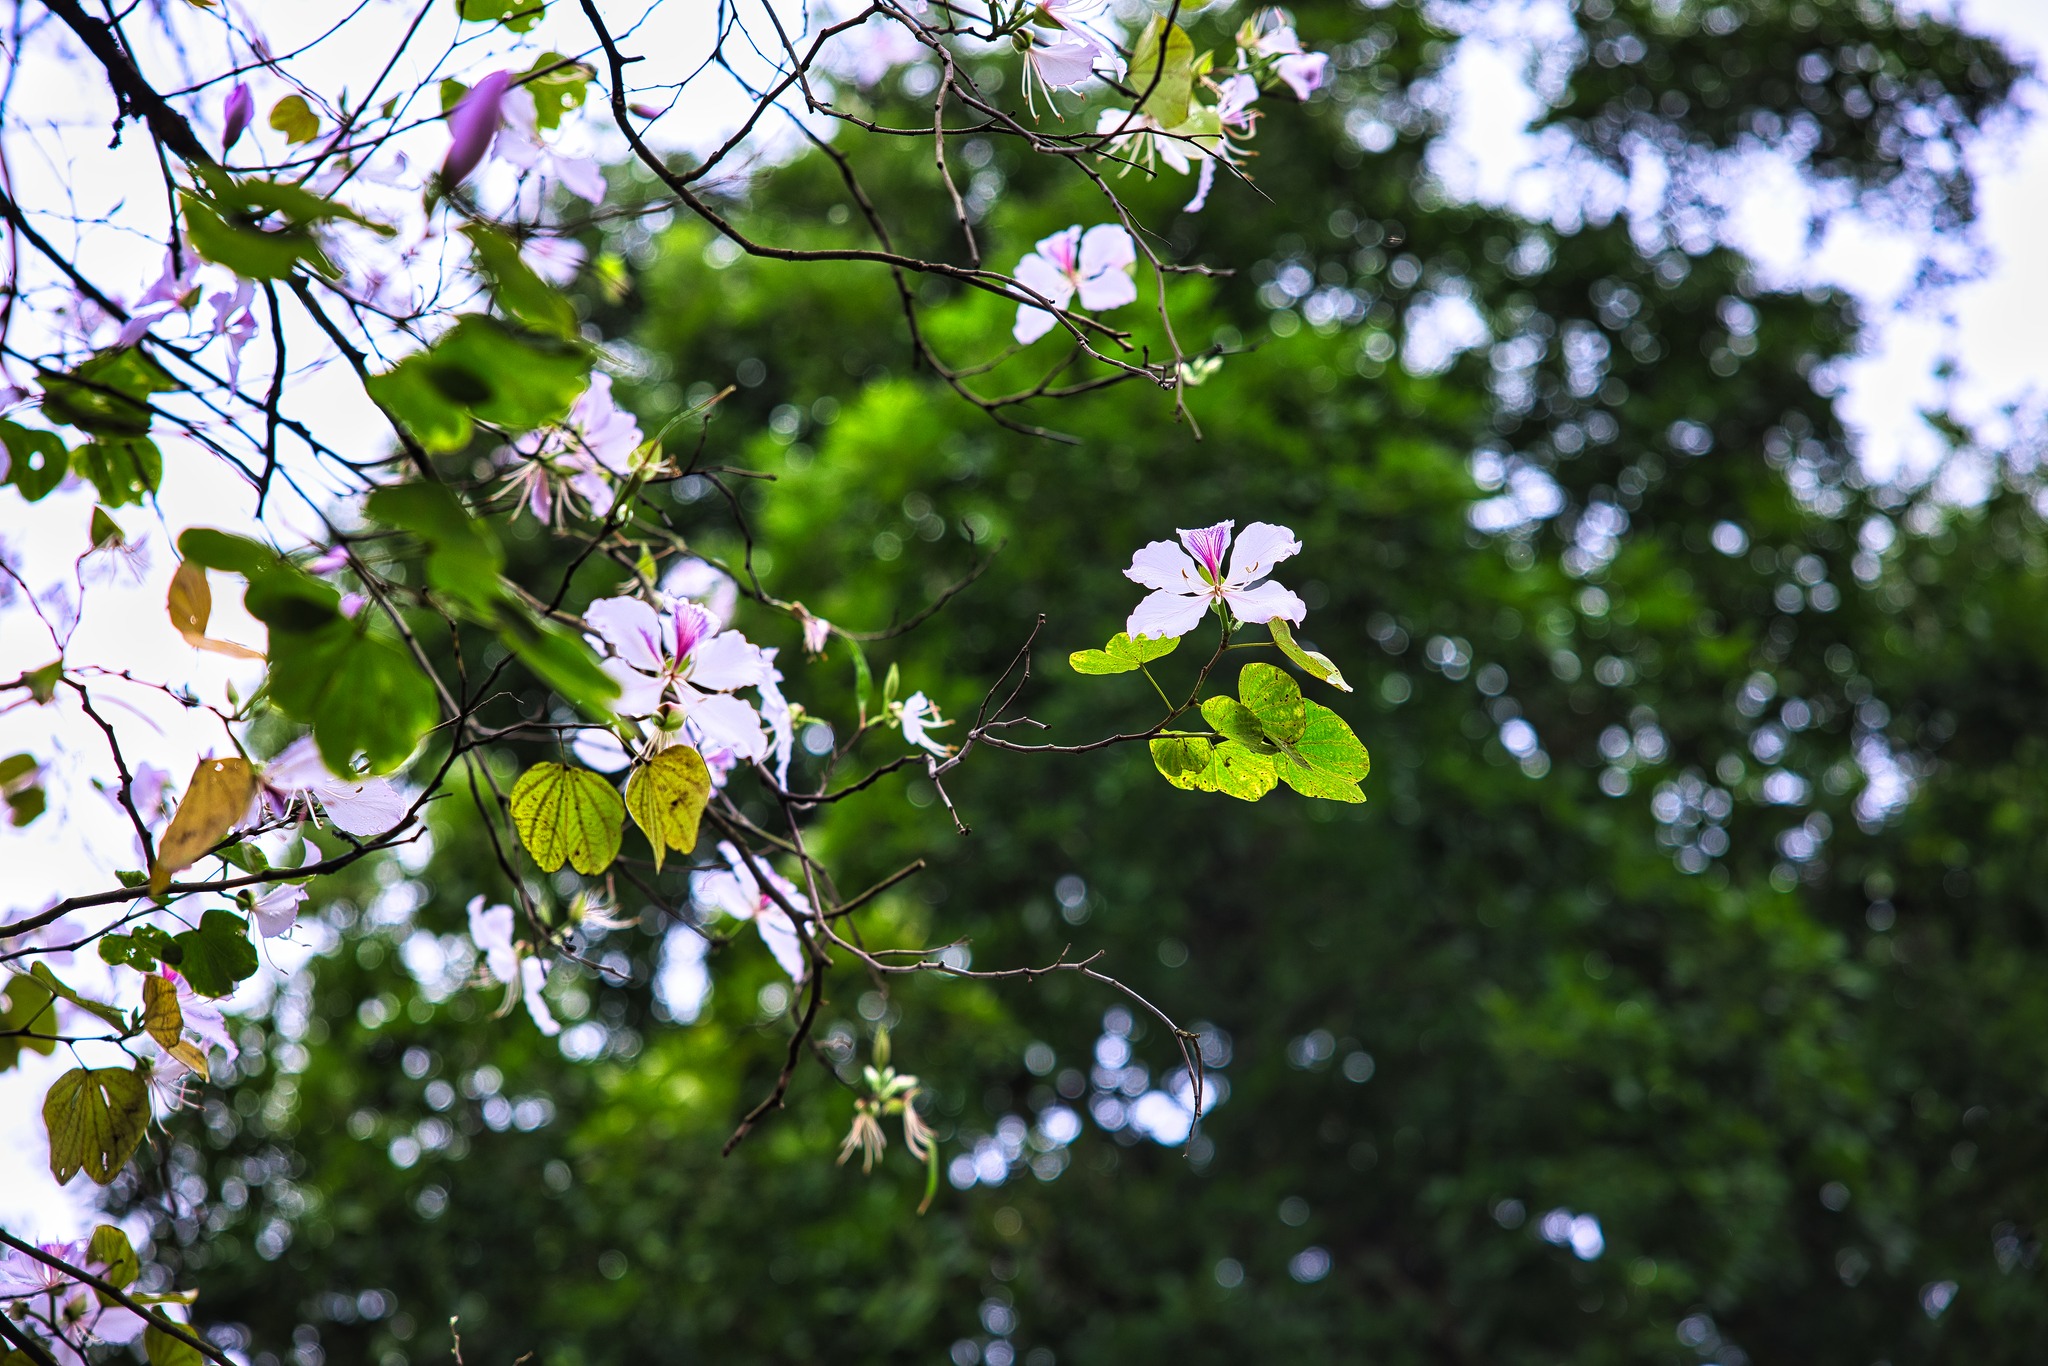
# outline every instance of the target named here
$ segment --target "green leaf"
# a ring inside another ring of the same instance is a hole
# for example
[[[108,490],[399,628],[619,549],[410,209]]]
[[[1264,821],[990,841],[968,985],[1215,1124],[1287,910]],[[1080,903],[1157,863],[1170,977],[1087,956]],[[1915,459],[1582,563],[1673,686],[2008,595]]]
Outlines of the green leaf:
[[[39,765],[31,753],[22,752],[0,759],[0,788],[10,784],[34,772]]]
[[[143,1342],[148,1366],[207,1366],[206,1359],[193,1345],[151,1324],[144,1329]]]
[[[429,551],[425,567],[428,586],[466,607],[473,618],[492,620],[505,591],[499,577],[504,561],[503,553],[487,526],[473,518],[456,494],[444,484],[413,482],[382,487],[370,496],[366,509],[370,517],[386,525],[411,532],[425,542]]]
[[[397,642],[337,615],[328,625],[309,631],[283,629],[271,621],[269,689],[271,698],[287,715],[310,725],[324,762],[334,773],[351,773],[357,753],[365,754],[373,771],[388,771],[402,764],[440,717],[438,698],[431,681]],[[257,593],[253,586],[248,596],[255,615]]]
[[[456,0],[457,13],[464,21],[479,22],[496,22],[512,32],[522,33],[531,29],[543,17],[545,6],[542,0]]]
[[[143,925],[131,934],[114,933],[103,936],[98,942],[98,954],[108,965],[129,967],[139,972],[149,972],[160,962],[176,966],[182,958],[182,950],[167,933],[153,926]]]
[[[468,443],[476,419],[518,434],[561,419],[588,384],[592,355],[582,344],[514,327],[492,317],[466,315],[434,345],[403,360],[391,370],[365,382],[371,397],[403,424],[423,446],[434,451],[457,451]]]
[[[29,974],[37,983],[57,996],[97,1017],[117,1031],[126,1030],[126,1016],[115,1007],[85,997],[56,977],[46,964],[38,962],[30,967]]]
[[[855,671],[855,697],[857,712],[864,717],[873,691],[872,673],[863,649],[858,641],[847,636],[847,640]]]
[[[1216,695],[1204,700],[1200,707],[1203,717],[1220,734],[1257,753],[1272,754],[1279,748],[1267,737],[1255,713],[1236,699]]]
[[[61,658],[46,665],[26,672],[21,676],[37,704],[46,705],[54,698],[57,686],[63,675],[63,663]]]
[[[301,95],[293,94],[280,99],[273,107],[268,117],[268,123],[271,128],[284,134],[289,144],[294,145],[309,142],[318,136],[321,124],[320,118]]]
[[[109,1185],[140,1143],[150,1117],[147,1063],[138,1063],[135,1068],[74,1069],[58,1079],[45,1098],[43,1114],[50,1141],[50,1168],[61,1186],[82,1170],[98,1184]]]
[[[549,52],[537,58],[520,82],[534,99],[537,126],[543,131],[556,130],[567,112],[584,104],[595,69],[588,64],[571,60],[559,53]]]
[[[339,273],[308,226],[292,225],[266,230],[223,215],[210,203],[188,192],[180,195],[188,239],[200,256],[250,280],[284,279],[294,275],[301,263],[323,278],[336,279]]]
[[[1239,697],[1245,707],[1256,717],[1259,727],[1267,738],[1281,745],[1289,745],[1301,739],[1306,721],[1306,706],[1298,685],[1290,675],[1276,665],[1252,662],[1241,671],[1238,684]]]
[[[1248,801],[1257,801],[1276,787],[1278,779],[1274,760],[1230,739],[1218,744],[1199,738],[1161,737],[1150,742],[1155,766],[1170,783],[1185,790],[1218,792]]]
[[[232,913],[217,909],[204,912],[199,928],[172,936],[183,956],[178,969],[196,992],[210,998],[230,995],[238,984],[256,973],[259,963],[254,945],[250,942],[247,921]]]
[[[143,437],[150,431],[153,415],[147,401],[151,394],[173,391],[179,387],[161,367],[133,347],[103,351],[66,374],[46,380],[43,411],[46,416],[97,437]]]
[[[140,502],[158,490],[162,475],[162,456],[155,443],[146,437],[102,437],[79,447],[72,454],[73,465],[95,485],[103,502],[115,506]]]
[[[1326,656],[1303,647],[1295,641],[1288,623],[1283,618],[1275,617],[1268,623],[1274,643],[1288,659],[1313,677],[1347,693],[1354,691],[1334,663]]]
[[[181,534],[177,543],[181,558],[206,568],[236,573],[253,582],[262,572],[277,565],[279,558],[275,551],[246,537],[207,528],[191,528]]]
[[[46,1055],[52,1053],[56,1046],[54,1039],[25,1038],[18,1031],[33,1030],[36,1034],[55,1035],[56,1016],[51,1007],[56,996],[47,986],[28,976],[15,975],[0,995],[0,1072],[15,1066],[24,1050]]]
[[[566,860],[576,871],[591,876],[601,872],[615,860],[621,841],[626,809],[619,793],[599,774],[550,762],[534,765],[518,780],[509,797],[512,817],[523,844],[544,872],[558,871]]]
[[[5,801],[9,811],[9,823],[17,828],[24,827],[42,815],[47,805],[46,790],[37,784],[7,795]]]
[[[610,704],[618,696],[618,682],[604,672],[595,653],[584,639],[552,623],[534,620],[524,609],[509,605],[499,620],[499,636],[534,675],[583,714],[595,720],[606,720],[611,714]]]
[[[676,746],[658,753],[650,762],[635,769],[625,790],[625,808],[648,839],[659,871],[668,848],[687,855],[696,845],[701,817],[711,790],[710,774],[699,752],[686,746]]]
[[[1308,702],[1304,735],[1277,759],[1279,777],[1301,795],[1350,803],[1366,801],[1358,783],[1370,773],[1369,753],[1344,720],[1328,708]]]
[[[351,207],[290,182],[254,176],[239,178],[217,166],[199,169],[200,178],[214,206],[227,215],[244,219],[253,226],[274,213],[295,227],[344,220],[368,227],[384,236],[393,236],[394,228],[371,219]]]
[[[575,310],[567,296],[539,276],[524,260],[517,245],[508,236],[475,222],[462,229],[473,245],[475,261],[489,286],[494,300],[506,315],[538,331],[572,340],[577,334],[578,324]]]
[[[1152,117],[1163,128],[1173,129],[1187,119],[1193,88],[1193,40],[1177,25],[1167,24],[1163,17],[1154,16],[1133,46],[1127,85],[1141,98],[1140,111]]]
[[[19,488],[27,502],[37,502],[62,482],[70,467],[70,454],[61,439],[50,431],[26,428],[10,421],[0,420],[0,445],[4,445],[8,458],[7,482]]]
[[[102,1224],[95,1229],[88,1246],[88,1263],[100,1267],[99,1277],[118,1289],[124,1290],[138,1278],[140,1263],[127,1234],[117,1226]],[[103,1304],[112,1302],[101,1292]]]
[[[1119,632],[1100,650],[1083,650],[1069,655],[1070,666],[1078,673],[1093,675],[1121,674],[1138,670],[1144,664],[1171,654],[1177,647],[1180,639],[1142,636],[1134,640],[1125,633]]]

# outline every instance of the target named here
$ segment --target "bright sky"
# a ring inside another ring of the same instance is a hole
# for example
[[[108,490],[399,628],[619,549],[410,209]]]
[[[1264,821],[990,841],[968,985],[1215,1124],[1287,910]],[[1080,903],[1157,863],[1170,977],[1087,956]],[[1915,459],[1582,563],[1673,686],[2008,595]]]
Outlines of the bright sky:
[[[1784,185],[1760,174],[1737,215],[1736,233],[1776,280],[1822,279],[1846,285],[1865,299],[1877,324],[1871,351],[1849,367],[1842,404],[1874,472],[1925,468],[1932,442],[1917,412],[1944,396],[1933,367],[1946,356],[1961,362],[1947,399],[1963,415],[1992,421],[2006,401],[2042,398],[2048,371],[2048,255],[2039,251],[2039,225],[2048,218],[2048,120],[1978,152],[1987,269],[1984,276],[1910,310],[1895,308],[1914,258],[1910,247],[1857,223],[1844,224],[1813,255],[1804,251],[1799,214],[1785,212]],[[237,525],[246,514],[247,492],[217,466],[186,452],[174,455],[160,516],[131,507],[118,514],[131,534],[148,538],[147,554],[131,566],[109,566],[112,581],[95,586],[69,656],[165,678],[189,678],[202,698],[224,701],[228,685],[253,682],[251,666],[190,653],[170,628],[162,604],[173,562],[166,533],[194,524]],[[26,748],[51,759],[59,774],[56,806],[27,832],[7,836],[8,885],[0,897],[0,918],[11,919],[78,885],[81,872],[98,887],[113,867],[134,867],[133,834],[83,778],[101,767],[94,732],[71,723],[53,725],[44,709],[26,708],[0,717],[0,756]],[[1459,71],[1454,179],[1480,197],[1512,204],[1537,191],[1527,172],[1542,150],[1521,133],[1535,107],[1506,77],[1519,77],[1519,55],[1472,44]],[[17,1233],[56,1238],[86,1227],[90,1188],[82,1177],[61,1193],[49,1181],[39,1098],[66,1060],[33,1059],[0,1081],[0,1223]],[[0,499],[0,537],[14,563],[63,563],[85,544],[92,500],[82,494],[57,494],[30,509],[12,494]],[[195,755],[222,747],[218,722],[159,698],[134,700],[155,729],[151,758],[182,780]],[[2004,36],[2025,56],[2048,53],[2048,4],[2040,0],[1964,0],[1961,9],[1970,24]],[[56,653],[47,636],[16,606],[0,624],[0,677],[46,662]],[[260,644],[260,628],[225,593],[217,603],[213,634]],[[1503,8],[1539,25],[1556,0],[1505,0]],[[140,262],[131,293],[154,276],[154,262]],[[71,974],[87,987],[95,961]],[[2023,102],[2042,104],[2037,88]]]

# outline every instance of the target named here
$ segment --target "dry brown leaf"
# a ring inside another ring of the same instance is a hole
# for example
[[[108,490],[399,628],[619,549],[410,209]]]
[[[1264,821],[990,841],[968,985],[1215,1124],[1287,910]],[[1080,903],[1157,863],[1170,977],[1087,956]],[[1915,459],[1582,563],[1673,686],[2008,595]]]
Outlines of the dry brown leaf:
[[[150,894],[161,900],[174,874],[192,865],[216,844],[248,814],[257,786],[256,775],[247,760],[238,758],[205,758],[197,766],[185,793],[162,839],[150,877]]]
[[[236,658],[259,659],[264,657],[261,653],[235,643],[212,638],[206,635],[211,611],[211,594],[205,570],[190,560],[180,564],[173,577],[167,600],[167,607],[172,623],[188,644],[195,648]]]

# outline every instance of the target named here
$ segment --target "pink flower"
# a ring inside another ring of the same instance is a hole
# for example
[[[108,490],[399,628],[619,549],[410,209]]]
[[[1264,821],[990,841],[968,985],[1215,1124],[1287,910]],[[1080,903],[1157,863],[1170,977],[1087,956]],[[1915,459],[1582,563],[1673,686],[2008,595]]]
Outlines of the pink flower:
[[[752,868],[731,842],[720,842],[719,849],[729,868],[695,873],[691,877],[691,896],[700,907],[754,922],[765,944],[793,982],[800,984],[806,979],[806,961],[802,941],[783,905],[761,887]],[[810,903],[793,884],[762,863],[762,867],[782,902],[807,915],[811,912]]]
[[[1021,260],[1014,273],[1018,282],[1062,311],[1078,296],[1081,307],[1097,312],[1133,302],[1137,296],[1133,272],[1136,251],[1127,230],[1116,224],[1100,224],[1085,231],[1076,225],[1039,241],[1034,252]],[[1026,345],[1051,331],[1058,323],[1053,311],[1028,303],[1020,304],[1012,335]]]
[[[534,100],[531,92],[522,87],[509,90],[503,98],[502,107],[504,127],[497,140],[496,152],[506,162],[526,170],[537,169],[552,176],[573,193],[591,203],[601,203],[607,190],[601,169],[593,159],[568,156],[540,141]]]
[[[1124,576],[1153,590],[1129,616],[1125,630],[1131,637],[1177,638],[1193,630],[1212,603],[1223,602],[1239,623],[1256,624],[1279,618],[1299,624],[1307,610],[1300,597],[1269,579],[1273,566],[1302,549],[1289,528],[1261,522],[1249,524],[1231,552],[1227,574],[1224,569],[1224,553],[1230,548],[1234,521],[1224,521],[1206,528],[1179,531],[1181,545],[1156,540],[1137,552]]]
[[[1283,10],[1264,10],[1247,24],[1239,37],[1242,61],[1249,60],[1261,65],[1270,61],[1270,71],[1304,101],[1325,82],[1329,57],[1324,53],[1304,51],[1288,14]]]
[[[401,824],[411,803],[387,778],[375,777],[360,779],[338,777],[326,768],[310,735],[291,744],[265,767],[259,778],[259,802],[276,816],[288,816],[298,809],[312,819],[316,811],[345,832],[362,838],[380,834]]]
[[[772,666],[762,652],[737,632],[724,630],[713,612],[695,602],[677,601],[664,616],[637,598],[623,596],[594,602],[583,614],[591,630],[611,647],[613,654],[602,666],[622,687],[615,708],[623,716],[679,715],[705,743],[699,746],[708,757],[712,747],[725,746],[750,762],[767,754],[768,741],[754,707],[731,694],[739,688],[762,687]]]
[[[244,82],[236,85],[226,98],[223,108],[224,125],[222,150],[224,155],[233,148],[251,123],[254,109],[252,92],[248,84]]]
[[[484,76],[464,96],[448,117],[452,140],[441,171],[444,183],[451,188],[466,179],[484,157],[499,129],[503,104],[512,76],[512,72],[501,70]]]
[[[229,353],[229,374],[231,386],[238,385],[240,364],[243,348],[254,336],[257,324],[250,309],[254,286],[252,281],[243,279],[232,293],[224,291],[210,295],[208,301],[214,313],[212,337],[227,336]]]
[[[519,987],[528,1013],[542,1034],[551,1037],[559,1034],[561,1027],[552,1015],[542,994],[547,974],[547,967],[539,958],[522,954],[513,942],[514,914],[510,907],[502,904],[485,908],[483,896],[476,896],[467,907],[472,940],[484,955],[486,976],[494,981]]]

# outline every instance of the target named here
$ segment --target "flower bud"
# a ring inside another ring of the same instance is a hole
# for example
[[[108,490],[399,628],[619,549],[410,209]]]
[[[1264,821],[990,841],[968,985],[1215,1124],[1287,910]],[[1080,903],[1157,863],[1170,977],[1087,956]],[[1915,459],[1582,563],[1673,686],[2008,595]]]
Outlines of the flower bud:
[[[501,120],[501,106],[512,76],[509,71],[500,70],[484,77],[471,88],[448,117],[452,140],[441,171],[443,182],[450,188],[466,179],[483,158],[498,130]]]
[[[244,82],[236,85],[226,98],[223,110],[224,117],[223,156],[235,145],[251,123],[254,109],[252,92],[248,84]]]

